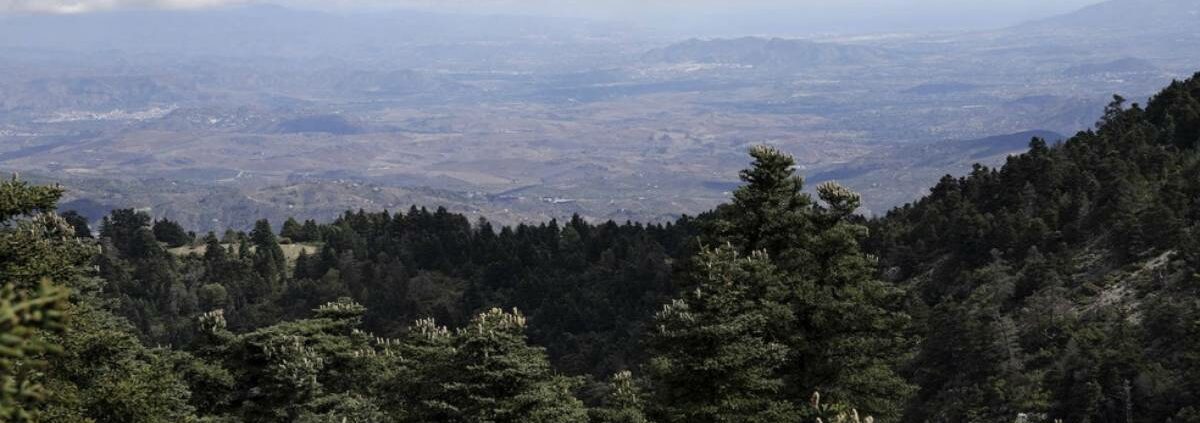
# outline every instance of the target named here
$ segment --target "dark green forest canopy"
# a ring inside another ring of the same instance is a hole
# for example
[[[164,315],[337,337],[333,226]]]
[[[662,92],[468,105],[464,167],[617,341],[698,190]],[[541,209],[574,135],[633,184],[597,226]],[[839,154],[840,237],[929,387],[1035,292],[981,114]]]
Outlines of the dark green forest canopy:
[[[1200,77],[1173,83],[1143,106],[1114,99],[1096,128],[1054,146],[1037,139],[998,170],[977,166],[967,177],[945,177],[925,198],[876,219],[858,217],[859,195],[833,183],[806,194],[791,157],[771,147],[757,147],[730,202],[706,214],[660,225],[572,220],[501,228],[441,209],[347,213],[331,223],[286,221],[278,234],[263,220],[249,232],[195,235],[176,223],[118,209],[100,223],[97,238],[78,215],[51,213],[62,190],[10,181],[0,185],[0,277],[0,420],[80,422],[256,421],[275,422],[771,422],[854,421],[849,405],[882,421],[939,422],[1127,422],[1200,422],[1200,127]]]
[[[1028,153],[1011,157],[1000,170],[978,166],[964,178],[945,177],[925,198],[871,222],[872,236],[867,247],[880,257],[880,272],[909,290],[921,345],[906,374],[919,388],[905,416],[910,421],[1004,421],[1021,412],[1073,421],[1198,421],[1196,405],[1200,403],[1196,355],[1200,330],[1196,251],[1200,242],[1200,77],[1174,82],[1143,107],[1116,96],[1094,131],[1083,132],[1057,146],[1034,139]]]

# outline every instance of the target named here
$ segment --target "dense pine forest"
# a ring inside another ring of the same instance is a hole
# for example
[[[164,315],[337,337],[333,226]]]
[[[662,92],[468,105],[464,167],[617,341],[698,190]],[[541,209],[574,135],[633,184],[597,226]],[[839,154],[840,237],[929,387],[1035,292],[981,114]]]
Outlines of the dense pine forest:
[[[771,147],[755,147],[733,198],[710,212],[667,224],[564,222],[498,227],[441,209],[346,213],[334,222],[259,222],[252,231],[200,234],[132,210],[116,210],[95,229],[76,213],[56,210],[62,188],[30,185],[14,177],[0,186],[0,421],[83,422],[1082,422],[1200,422],[1200,76],[1172,84],[1143,106],[1116,97],[1095,128],[1053,145],[1038,139],[999,169],[977,166],[964,178],[946,177],[924,198],[875,219],[857,215],[859,195],[832,182],[806,192],[791,157]]]

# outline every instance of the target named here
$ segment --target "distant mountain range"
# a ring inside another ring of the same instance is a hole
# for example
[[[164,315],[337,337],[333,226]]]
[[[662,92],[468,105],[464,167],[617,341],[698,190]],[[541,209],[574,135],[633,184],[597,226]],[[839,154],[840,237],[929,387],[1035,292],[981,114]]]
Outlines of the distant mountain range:
[[[1098,29],[1105,29],[1123,32],[1156,32],[1179,31],[1195,32],[1200,31],[1200,0],[1112,0],[1081,9],[1075,12],[1028,23],[1017,27],[1023,29],[1065,29],[1094,31]]]
[[[1024,37],[1031,40],[1048,40],[1047,45],[1063,46],[1068,45],[1081,46],[1096,52],[1104,52],[1108,54],[1133,56],[1144,59],[1154,59],[1155,63],[1173,62],[1178,65],[1190,65],[1200,57],[1200,0],[1110,0],[1067,14],[1031,22],[1004,30],[1007,37]]]

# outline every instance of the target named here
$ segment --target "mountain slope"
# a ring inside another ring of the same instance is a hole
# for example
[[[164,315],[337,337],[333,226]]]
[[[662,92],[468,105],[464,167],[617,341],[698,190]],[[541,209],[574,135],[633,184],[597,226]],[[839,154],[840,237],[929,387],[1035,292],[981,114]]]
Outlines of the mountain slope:
[[[1055,147],[1036,139],[1027,154],[1011,157],[1001,169],[978,168],[964,178],[945,177],[926,197],[875,222],[873,247],[882,259],[884,273],[910,287],[924,340],[911,370],[913,381],[921,387],[908,414],[908,421],[1011,421],[1018,413],[1074,421],[1106,421],[1104,416],[1133,414],[1150,421],[1194,421],[1187,405],[1200,400],[1193,377],[1200,372],[1196,362],[1185,359],[1196,347],[1185,341],[1200,334],[1193,318],[1200,315],[1196,273],[1200,268],[1194,252],[1200,241],[1200,117],[1200,74],[1186,82],[1175,82],[1143,107],[1112,102],[1096,131],[1083,132]]]
[[[855,188],[864,198],[863,208],[859,211],[872,215],[880,215],[896,205],[918,198],[927,192],[927,187],[937,182],[939,178],[947,173],[967,174],[974,164],[997,165],[1003,163],[1008,156],[1023,153],[1028,150],[1028,143],[1031,138],[1042,138],[1052,143],[1062,140],[1064,136],[1051,131],[1037,130],[988,137],[979,139],[947,141],[896,146],[844,163],[812,169],[806,177],[810,187],[828,181],[835,181]]]
[[[1149,32],[1193,32],[1200,27],[1200,1],[1194,0],[1109,0],[1074,12],[1022,25],[1025,29],[1053,29],[1102,30]]]
[[[1166,70],[1191,73],[1200,59],[1200,50],[1195,48],[1200,42],[1200,0],[1110,0],[1074,12],[1031,22],[984,34],[983,40],[1005,40],[1010,43],[1016,40],[1027,44],[1030,50],[1046,49],[1054,54],[1054,60],[1064,59],[1067,51],[1086,57],[1086,61],[1106,62],[1131,57],[1143,60]]]

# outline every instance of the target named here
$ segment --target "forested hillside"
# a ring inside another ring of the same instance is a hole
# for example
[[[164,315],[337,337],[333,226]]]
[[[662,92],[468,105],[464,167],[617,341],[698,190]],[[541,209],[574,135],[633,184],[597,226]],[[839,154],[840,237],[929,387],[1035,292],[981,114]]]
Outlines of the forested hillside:
[[[860,195],[831,182],[806,195],[793,158],[772,147],[751,148],[752,163],[730,200],[709,213],[667,224],[560,222],[500,228],[439,209],[398,212],[348,212],[334,222],[260,222],[248,233],[194,234],[178,224],[129,210],[116,210],[94,230],[76,213],[55,211],[61,188],[32,186],[15,178],[0,186],[0,421],[95,422],[732,422],[898,421],[917,422],[1200,422],[1200,107],[1200,77],[1174,83],[1144,106],[1114,101],[1097,127],[1054,146],[1038,139],[998,170],[980,166],[963,178],[946,177],[923,199],[874,220],[859,217]]]
[[[968,177],[943,179],[927,197],[874,222],[871,248],[879,253],[883,273],[909,290],[922,342],[914,361],[907,366],[908,379],[920,387],[906,414],[911,421],[1004,421],[1019,412],[1034,412],[1069,421],[1200,421],[1200,343],[1200,277],[1196,277],[1200,242],[1200,77],[1174,83],[1142,106],[1115,97],[1095,131],[1084,132],[1057,146],[1034,139],[1027,154],[1011,157],[1001,169],[976,168]]]

